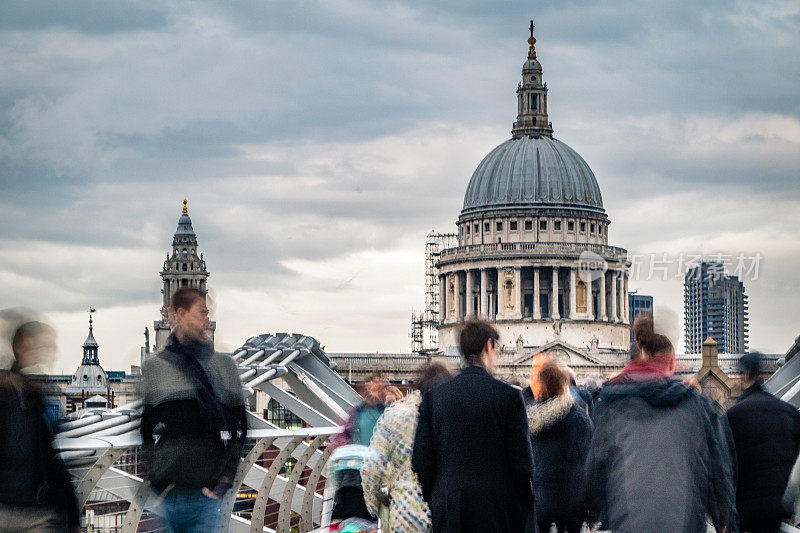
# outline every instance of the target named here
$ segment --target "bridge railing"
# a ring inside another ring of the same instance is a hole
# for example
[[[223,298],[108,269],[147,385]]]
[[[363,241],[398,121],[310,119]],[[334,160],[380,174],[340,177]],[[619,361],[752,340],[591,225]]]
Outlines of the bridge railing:
[[[231,516],[228,530],[234,532],[256,531],[283,532],[288,533],[292,530],[309,531],[319,528],[323,523],[325,502],[326,466],[332,450],[328,445],[332,436],[341,431],[339,426],[297,429],[256,429],[248,431],[245,453],[239,465],[232,487],[223,500],[223,516]],[[122,520],[121,532],[138,532],[144,512],[157,515],[158,497],[150,488],[140,471],[138,476],[131,472],[131,461],[121,461],[125,456],[137,452],[141,442],[139,435],[121,435],[56,438],[54,445],[66,462],[74,479],[80,507],[92,502],[92,495],[102,494],[105,501],[111,495],[121,502],[130,502]],[[239,494],[251,492],[253,496],[252,507],[233,511]]]

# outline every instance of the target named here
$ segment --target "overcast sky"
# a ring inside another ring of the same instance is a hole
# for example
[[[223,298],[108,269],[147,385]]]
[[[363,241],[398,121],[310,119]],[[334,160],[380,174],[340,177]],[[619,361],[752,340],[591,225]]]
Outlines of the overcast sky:
[[[161,263],[170,246],[184,195],[211,275],[219,347],[232,349],[254,334],[280,331],[299,332],[319,338],[328,351],[409,351],[409,312],[423,307],[424,237],[429,230],[453,231],[469,178],[484,155],[509,137],[516,110],[515,90],[527,49],[528,19],[535,18],[538,56],[549,88],[549,110],[556,136],[581,154],[596,174],[610,220],[609,243],[642,254],[762,254],[757,280],[744,280],[750,303],[751,348],[783,353],[799,331],[796,306],[800,293],[800,182],[800,5],[796,1],[464,2],[308,1],[133,2],[5,0],[0,6],[0,307],[29,306],[46,313],[59,330],[61,353],[55,369],[70,372],[79,363],[88,307],[93,305],[101,361],[107,369],[124,369],[137,362],[144,329],[159,316]],[[673,265],[668,279],[630,282],[682,317],[683,286]]]

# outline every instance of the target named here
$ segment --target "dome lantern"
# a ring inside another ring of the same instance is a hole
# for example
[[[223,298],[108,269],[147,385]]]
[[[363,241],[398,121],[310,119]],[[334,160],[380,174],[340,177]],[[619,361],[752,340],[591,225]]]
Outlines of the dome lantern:
[[[522,80],[517,89],[518,103],[518,115],[512,129],[512,136],[531,135],[552,137],[553,132],[552,125],[549,121],[547,113],[547,86],[543,83],[541,65],[536,58],[535,44],[536,40],[533,35],[534,25],[531,19],[528,57],[522,68]]]

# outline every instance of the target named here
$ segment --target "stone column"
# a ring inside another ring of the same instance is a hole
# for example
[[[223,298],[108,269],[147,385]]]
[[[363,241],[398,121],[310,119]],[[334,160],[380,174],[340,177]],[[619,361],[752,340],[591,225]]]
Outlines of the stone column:
[[[569,318],[573,319],[577,318],[576,313],[576,269],[570,265],[570,276],[569,299]]]
[[[628,283],[627,273],[624,270],[622,274],[623,288],[623,299],[624,303],[623,308],[624,309],[623,316],[623,322],[627,324],[630,322],[629,311]]]
[[[615,271],[611,270],[610,272],[611,286],[610,294],[611,300],[610,321],[614,322],[618,322],[617,305],[618,296],[617,285],[617,277]]]
[[[482,268],[480,271],[480,305],[479,314],[483,317],[488,317],[488,290],[487,292],[488,284],[488,274],[486,268]]]
[[[462,310],[462,305],[463,305],[461,293],[462,285],[460,273],[459,271],[453,272],[454,278],[455,314],[455,320],[459,320],[463,317]]]
[[[537,320],[541,319],[540,296],[540,286],[539,271],[539,267],[533,267],[533,319]]]
[[[521,267],[514,267],[514,271],[515,295],[515,317],[521,319],[523,314],[523,298],[521,274]]]
[[[600,281],[599,296],[598,300],[599,308],[599,320],[604,321],[608,321],[606,302],[606,293],[605,272],[601,273]]]
[[[446,302],[447,286],[447,281],[446,276],[440,274],[439,279],[439,322],[444,323],[447,318],[447,306]]]
[[[620,301],[618,306],[619,316],[619,321],[623,323],[627,323],[627,319],[625,315],[625,310],[626,306],[625,304],[626,296],[625,292],[624,275],[623,271],[618,272],[619,278],[618,282],[619,296]]]
[[[560,317],[558,311],[558,273],[559,267],[555,265],[552,269],[552,284],[551,291],[552,295],[551,302],[551,317],[554,319],[559,319]]]
[[[475,314],[474,303],[474,278],[472,270],[467,269],[466,272],[466,291],[465,298],[466,296],[466,301],[465,316],[471,316]]]
[[[593,280],[590,279],[586,284],[587,288],[587,315],[590,320],[594,320],[593,311]]]

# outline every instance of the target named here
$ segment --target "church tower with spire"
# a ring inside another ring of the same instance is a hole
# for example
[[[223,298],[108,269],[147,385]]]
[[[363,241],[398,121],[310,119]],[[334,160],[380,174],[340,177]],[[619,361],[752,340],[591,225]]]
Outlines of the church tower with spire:
[[[172,296],[178,289],[186,287],[195,288],[206,294],[209,274],[202,254],[198,252],[198,243],[188,211],[188,200],[184,198],[182,211],[173,239],[171,253],[168,253],[160,273],[162,280],[162,298],[161,319],[154,322],[155,342],[155,352],[162,350],[166,346],[171,327],[169,321],[169,307]],[[212,321],[212,328],[216,325]]]

